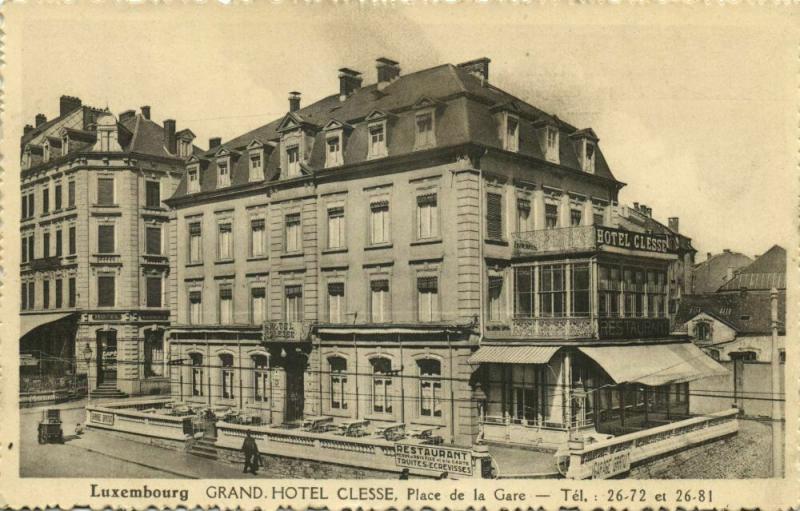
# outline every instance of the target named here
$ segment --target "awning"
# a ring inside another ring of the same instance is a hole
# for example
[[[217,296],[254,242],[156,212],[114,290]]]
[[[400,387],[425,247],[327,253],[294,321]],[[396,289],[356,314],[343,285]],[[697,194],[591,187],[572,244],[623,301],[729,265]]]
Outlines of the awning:
[[[599,364],[616,383],[638,383],[651,386],[657,386],[674,383],[682,383],[707,377],[727,374],[728,371],[693,344],[689,343],[593,347],[579,347],[581,351]]]
[[[22,337],[34,329],[49,323],[57,321],[72,315],[74,313],[52,313],[48,314],[28,314],[19,316],[21,320],[20,329],[20,338]]]
[[[559,349],[557,346],[524,346],[490,345],[481,347],[469,358],[468,363],[472,364],[485,363],[505,363],[528,364],[546,364]]]

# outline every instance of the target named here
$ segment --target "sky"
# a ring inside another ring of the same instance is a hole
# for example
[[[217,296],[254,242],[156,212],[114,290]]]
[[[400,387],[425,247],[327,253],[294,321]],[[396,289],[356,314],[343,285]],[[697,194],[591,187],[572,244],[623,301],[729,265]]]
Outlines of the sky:
[[[399,61],[404,74],[443,63],[490,57],[490,82],[580,128],[592,127],[615,177],[628,184],[619,195],[622,202],[648,204],[659,221],[680,217],[681,232],[693,239],[699,261],[726,248],[753,256],[778,243],[788,248],[795,241],[797,184],[797,20],[794,13],[741,7],[736,10],[682,6],[601,9],[593,6],[549,7],[513,4],[447,6],[443,5],[291,4],[258,3],[223,7],[216,5],[73,6],[60,9],[11,6],[11,21],[21,21],[20,45],[8,58],[21,58],[19,121],[5,132],[13,137],[40,112],[54,117],[61,94],[78,96],[88,105],[110,108],[115,114],[150,104],[154,121],[176,118],[178,129],[191,128],[203,148],[214,135],[229,139],[286,114],[288,91],[301,91],[303,105],[338,91],[337,69],[345,66],[363,72],[366,84],[375,81],[375,58],[386,57]]]

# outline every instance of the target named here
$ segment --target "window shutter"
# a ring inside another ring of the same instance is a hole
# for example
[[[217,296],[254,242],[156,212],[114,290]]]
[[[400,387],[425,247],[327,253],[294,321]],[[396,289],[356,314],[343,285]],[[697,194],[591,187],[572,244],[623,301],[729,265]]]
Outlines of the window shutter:
[[[98,225],[98,253],[114,253],[114,225]]]
[[[501,194],[489,193],[487,195],[487,236],[492,239],[502,239],[502,198]]]
[[[328,283],[328,294],[331,296],[344,296],[344,283]]]
[[[425,205],[433,206],[437,206],[437,196],[434,192],[429,194],[419,195],[417,198],[417,204],[420,206],[427,206]]]
[[[421,277],[417,279],[417,283],[418,291],[422,292],[437,293],[438,291],[438,281],[437,277]]]
[[[98,205],[114,205],[114,180],[111,178],[99,178],[98,181]]]
[[[384,279],[379,280],[374,280],[370,282],[370,286],[372,291],[379,292],[388,292],[389,288],[389,281]]]
[[[302,296],[302,287],[298,285],[293,285],[285,287],[285,296],[288,298],[294,298]]]
[[[162,305],[161,301],[162,293],[162,279],[159,277],[147,277],[147,307],[161,307]]]

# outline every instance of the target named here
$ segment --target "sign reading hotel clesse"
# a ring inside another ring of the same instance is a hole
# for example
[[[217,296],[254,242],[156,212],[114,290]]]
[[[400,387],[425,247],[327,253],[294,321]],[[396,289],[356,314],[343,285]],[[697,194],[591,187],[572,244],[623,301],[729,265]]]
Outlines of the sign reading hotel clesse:
[[[311,329],[312,324],[310,322],[298,321],[287,322],[285,321],[266,321],[263,326],[263,337],[265,341],[304,341],[308,339]]]
[[[395,443],[395,461],[397,466],[403,467],[471,476],[473,472],[472,452],[470,450],[419,444]]]
[[[624,450],[599,457],[591,462],[591,469],[592,479],[606,479],[622,473],[630,471],[630,450]]]
[[[91,423],[101,424],[110,426],[114,426],[114,415],[107,413],[95,411],[90,411],[89,418]]]
[[[660,235],[634,232],[605,227],[596,227],[596,242],[598,247],[603,246],[658,253],[676,253],[675,240],[665,235]]]
[[[598,334],[600,339],[627,338],[647,338],[668,336],[670,332],[669,318],[598,318]]]

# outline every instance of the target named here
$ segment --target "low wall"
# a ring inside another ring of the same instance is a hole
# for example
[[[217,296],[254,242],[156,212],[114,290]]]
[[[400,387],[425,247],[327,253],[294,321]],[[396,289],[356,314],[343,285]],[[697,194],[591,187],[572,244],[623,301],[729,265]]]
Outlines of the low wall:
[[[184,441],[192,436],[186,432],[192,420],[192,416],[174,416],[138,411],[150,408],[163,409],[169,398],[160,399],[145,399],[103,403],[98,405],[89,403],[86,407],[86,426],[170,440]]]
[[[719,410],[737,406],[743,415],[753,417],[772,417],[772,366],[767,363],[752,361],[746,361],[740,364],[741,375],[737,375],[732,361],[723,361],[719,363],[729,370],[727,375],[705,378],[690,383],[690,414],[708,414]],[[786,365],[782,363],[779,367],[781,385],[779,389],[782,398],[785,390],[784,369]],[[736,375],[740,381],[740,388],[736,389],[735,382]],[[785,403],[781,403],[781,412]]]
[[[578,445],[570,445],[569,467],[565,476],[574,479],[587,479],[595,476],[595,465],[617,457],[611,461],[621,467],[628,467],[714,439],[734,434],[738,431],[737,409],[731,409],[701,417],[695,417],[592,444],[588,446]]]

